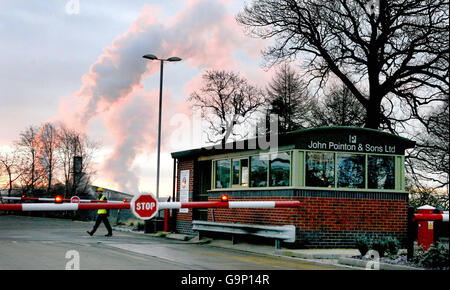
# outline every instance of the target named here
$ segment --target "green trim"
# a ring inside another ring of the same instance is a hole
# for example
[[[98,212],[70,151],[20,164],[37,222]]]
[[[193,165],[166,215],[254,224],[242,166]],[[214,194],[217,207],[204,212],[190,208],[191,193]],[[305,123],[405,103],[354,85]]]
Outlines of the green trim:
[[[293,158],[292,167],[293,165],[293,186],[300,186],[300,187],[305,185],[305,168],[304,164],[305,156],[305,151],[295,150],[295,158]]]
[[[215,170],[216,164],[213,162],[212,161],[211,168],[211,187],[209,188],[214,188],[216,183],[215,180]]]
[[[364,175],[365,181],[365,188],[369,188],[368,185],[368,170],[369,172],[368,167],[368,154],[366,154],[365,157],[365,164],[364,173],[365,177]],[[395,167],[395,162],[394,165]],[[395,183],[395,180],[394,181]]]
[[[396,186],[396,188],[403,189],[405,188],[405,157],[403,156],[396,156],[395,161]]]
[[[408,191],[391,189],[390,190],[378,189],[366,189],[344,188],[329,188],[311,187],[289,186],[285,186],[283,187],[250,187],[234,188],[212,189],[207,191],[210,192],[233,191],[256,191],[261,190],[259,191],[265,190],[263,191],[272,190],[284,190],[297,189],[304,190],[325,191],[339,191],[358,192],[362,192],[393,193],[408,193]]]
[[[243,158],[251,156],[253,156],[261,154],[267,154],[275,152],[280,152],[293,150],[295,147],[294,145],[291,145],[287,146],[281,146],[275,149],[255,150],[245,151],[239,152],[235,152],[219,154],[207,156],[199,156],[198,159],[199,161],[216,160],[234,158]]]
[[[337,153],[331,153],[334,154],[334,186],[333,188],[337,189],[338,185],[337,187],[337,179],[338,181],[337,173],[338,169],[337,171],[337,163],[338,165],[337,158]],[[306,164],[305,167],[306,169]]]

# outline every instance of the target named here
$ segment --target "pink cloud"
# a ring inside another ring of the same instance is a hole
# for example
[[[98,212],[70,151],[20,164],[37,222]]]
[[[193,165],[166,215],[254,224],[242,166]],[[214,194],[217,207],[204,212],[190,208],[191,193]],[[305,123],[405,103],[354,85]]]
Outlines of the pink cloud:
[[[89,72],[83,76],[81,89],[73,96],[65,98],[60,104],[60,119],[85,130],[90,120],[99,116],[103,117],[105,126],[114,143],[113,152],[104,163],[103,170],[106,176],[120,188],[134,193],[138,189],[139,179],[132,171],[132,163],[140,152],[152,152],[156,149],[158,98],[157,91],[145,92],[141,83],[143,78],[159,72],[159,66],[140,57],[149,52],[161,57],[180,56],[186,65],[202,69],[217,69],[238,70],[246,65],[234,58],[237,51],[252,57],[257,57],[265,44],[261,41],[245,37],[241,28],[237,24],[225,5],[226,1],[191,0],[186,2],[185,7],[171,19],[160,21],[157,16],[161,13],[161,8],[153,6],[144,6],[141,13],[126,32],[115,39],[110,46],[105,47],[104,52],[90,68]],[[190,106],[185,103],[174,102],[169,88],[165,87],[163,107],[163,130],[172,130],[168,127],[170,115],[182,112],[189,114]],[[195,75],[184,87],[185,97],[201,85],[201,74]],[[252,81],[259,81],[268,78],[263,73],[245,69],[240,72],[244,75],[248,73],[253,77]],[[163,134],[163,142],[169,137]]]

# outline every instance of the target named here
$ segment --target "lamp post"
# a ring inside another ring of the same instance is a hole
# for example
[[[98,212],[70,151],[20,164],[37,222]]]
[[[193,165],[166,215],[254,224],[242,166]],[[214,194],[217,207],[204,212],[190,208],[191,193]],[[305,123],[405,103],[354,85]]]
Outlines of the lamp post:
[[[181,61],[181,58],[177,57],[171,57],[167,59],[160,59],[155,56],[156,55],[151,54],[147,54],[142,57],[149,60],[159,60],[160,62],[160,84],[159,105],[159,109],[158,130],[158,139],[157,160],[157,175],[156,194],[157,200],[159,197],[159,190],[160,168],[160,153],[161,133],[161,123],[162,105],[162,101],[163,79],[163,65],[164,61],[174,62],[179,61]]]

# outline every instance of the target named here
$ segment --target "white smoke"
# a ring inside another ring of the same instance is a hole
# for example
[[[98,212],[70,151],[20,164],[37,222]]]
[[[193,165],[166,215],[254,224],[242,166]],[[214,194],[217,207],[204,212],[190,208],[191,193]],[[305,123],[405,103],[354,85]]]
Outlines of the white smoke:
[[[120,190],[132,193],[138,192],[139,179],[132,169],[133,162],[140,152],[152,152],[156,145],[157,113],[158,109],[156,91],[149,93],[144,92],[141,83],[143,77],[159,72],[159,64],[141,58],[149,52],[161,57],[178,56],[182,58],[185,64],[203,69],[219,68],[224,69],[235,69],[239,64],[233,59],[237,47],[251,54],[263,47],[263,42],[246,38],[234,20],[234,16],[229,13],[225,5],[217,1],[200,0],[188,2],[182,11],[162,24],[157,18],[159,7],[144,6],[142,13],[131,25],[128,31],[115,39],[111,45],[105,48],[104,52],[91,67],[89,73],[83,76],[83,84],[76,96],[77,100],[75,105],[73,99],[65,100],[61,108],[61,115],[67,115],[65,111],[75,110],[72,122],[85,129],[90,120],[100,115],[105,116],[105,126],[115,142],[114,150],[104,164],[104,171],[109,178],[115,182]],[[164,117],[182,107],[175,104],[173,100],[168,99],[170,92],[165,87],[164,102]],[[167,119],[163,124],[163,128],[169,126]],[[185,105],[183,111],[191,106]],[[193,79],[191,83],[199,83]]]

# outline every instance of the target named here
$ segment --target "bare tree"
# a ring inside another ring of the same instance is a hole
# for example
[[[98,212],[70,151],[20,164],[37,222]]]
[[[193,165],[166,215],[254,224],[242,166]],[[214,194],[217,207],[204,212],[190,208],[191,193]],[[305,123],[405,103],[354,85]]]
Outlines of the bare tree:
[[[91,177],[94,173],[92,166],[92,161],[94,154],[98,148],[98,144],[91,141],[84,135],[76,130],[70,129],[63,125],[60,125],[59,130],[59,146],[57,152],[57,157],[63,177],[65,188],[65,196],[74,195],[76,194],[77,189],[81,192],[85,191]],[[74,160],[75,156],[81,158],[80,176],[75,179]]]
[[[71,184],[73,171],[74,161],[74,157],[78,156],[78,152],[81,151],[80,134],[62,125],[59,129],[59,136],[60,142],[57,157],[61,166],[62,170],[64,183],[65,187],[65,191],[64,196],[67,197],[71,190]]]
[[[54,175],[56,166],[57,158],[56,151],[59,145],[59,140],[57,128],[54,124],[50,123],[45,123],[41,128],[38,135],[39,145],[38,156],[39,164],[42,168],[45,173],[44,179],[47,185],[47,193],[50,193],[54,180]]]
[[[209,143],[215,143],[219,141],[225,143],[231,135],[243,138],[250,133],[239,126],[247,123],[252,116],[264,102],[264,96],[261,90],[254,86],[249,84],[246,79],[233,72],[212,70],[206,72],[203,76],[204,83],[201,89],[192,93],[190,99],[195,105],[201,107],[202,117],[206,119],[209,124],[210,131],[207,135]]]
[[[34,192],[36,182],[40,180],[41,176],[41,172],[39,172],[37,164],[38,140],[37,136],[39,129],[34,126],[28,126],[24,131],[20,133],[20,137],[16,144],[20,155],[21,163],[21,167],[20,169],[21,173],[20,177],[23,190],[25,193],[30,192]]]
[[[267,91],[269,106],[267,112],[278,116],[278,132],[287,132],[310,126],[311,116],[310,112],[313,104],[313,100],[308,91],[306,83],[303,82],[298,73],[295,72],[287,62],[284,62],[276,73],[270,84],[267,86]]]
[[[448,193],[440,192],[434,189],[427,187],[407,187],[409,194],[409,205],[410,205],[416,208],[426,205],[430,205],[436,208],[440,208],[442,210],[449,210],[449,197]]]
[[[16,148],[15,148],[10,152],[1,152],[0,155],[0,166],[3,167],[5,173],[8,181],[8,196],[11,196],[11,193],[14,187],[14,184],[16,180],[20,177],[19,164],[19,160]]]
[[[421,114],[420,107],[442,98],[449,90],[448,72],[449,68],[449,2],[444,0],[381,0],[377,1],[357,0],[338,0],[334,1],[322,0],[255,0],[237,16],[237,20],[248,29],[248,34],[265,39],[274,38],[275,44],[263,51],[269,65],[298,55],[304,59],[309,83],[318,79],[320,89],[328,82],[330,75],[334,75],[347,87],[366,110],[365,126],[377,129],[383,127],[395,132],[395,122],[400,122],[414,118]],[[404,110],[402,116],[394,116],[395,108],[389,106],[397,103],[408,106],[408,110]]]
[[[423,127],[422,132],[417,132],[416,137],[417,142],[416,146],[409,154],[407,161],[408,168],[412,176],[415,186],[422,189],[427,188],[432,184],[434,188],[443,188],[447,187],[447,195],[449,184],[449,144],[450,140],[449,135],[449,103],[447,94],[447,100],[434,110],[430,112],[426,118],[421,119]]]
[[[326,94],[322,100],[317,100],[312,109],[312,114],[311,123],[315,126],[348,126],[363,127],[365,120],[365,111],[363,107],[353,96],[349,89],[344,86],[334,86],[330,93]]]

